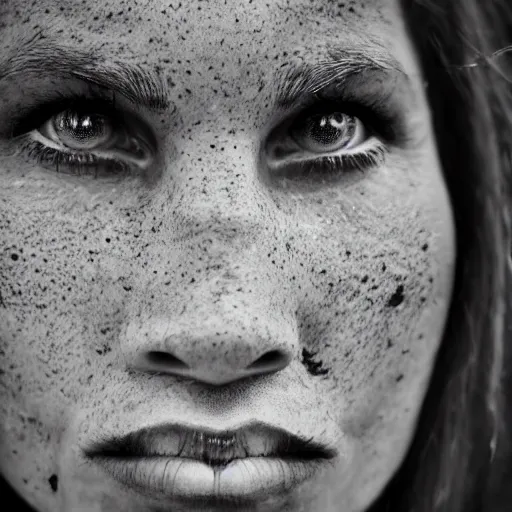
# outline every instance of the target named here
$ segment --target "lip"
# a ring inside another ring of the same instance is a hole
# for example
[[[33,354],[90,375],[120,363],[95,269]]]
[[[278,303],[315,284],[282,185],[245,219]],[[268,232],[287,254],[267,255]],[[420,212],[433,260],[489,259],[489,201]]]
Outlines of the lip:
[[[312,479],[322,469],[333,465],[337,450],[329,446],[279,428],[257,421],[253,421],[235,429],[214,430],[196,426],[179,424],[163,424],[138,430],[117,438],[98,437],[84,451],[86,458],[98,465],[109,475],[128,489],[153,498],[163,500],[175,499],[191,506],[200,503],[219,506],[236,505],[264,500],[272,496],[288,493],[305,481]]]

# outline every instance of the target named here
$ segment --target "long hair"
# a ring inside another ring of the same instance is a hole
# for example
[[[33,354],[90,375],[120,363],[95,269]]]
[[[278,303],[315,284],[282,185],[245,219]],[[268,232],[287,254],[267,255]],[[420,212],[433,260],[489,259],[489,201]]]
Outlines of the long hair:
[[[419,58],[425,80],[437,145],[455,217],[457,256],[453,296],[443,339],[438,353],[429,388],[422,407],[414,439],[402,465],[370,511],[375,512],[490,512],[512,509],[510,502],[500,510],[496,501],[501,480],[504,456],[510,451],[510,441],[507,437],[503,363],[506,346],[505,326],[506,300],[512,294],[510,275],[510,233],[512,118],[512,47],[508,57],[504,49],[512,43],[512,5],[506,0],[401,0],[402,11]]]

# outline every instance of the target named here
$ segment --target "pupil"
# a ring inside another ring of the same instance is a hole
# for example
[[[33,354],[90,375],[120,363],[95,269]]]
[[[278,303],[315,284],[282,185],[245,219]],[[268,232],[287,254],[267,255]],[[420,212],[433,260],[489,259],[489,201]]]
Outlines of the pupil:
[[[87,115],[81,115],[71,114],[67,116],[66,121],[67,126],[72,133],[74,137],[81,140],[90,138],[101,135],[103,133],[104,125],[103,120],[100,116],[85,114]]]
[[[83,113],[76,111],[68,110],[57,117],[54,122],[55,128],[62,142],[72,147],[79,149],[91,149],[104,143],[110,137],[110,128],[104,116],[95,114]]]
[[[345,114],[337,112],[327,116],[320,116],[313,118],[309,121],[308,132],[310,137],[312,137],[314,141],[326,146],[342,142],[348,142],[351,138],[355,129],[351,118],[347,120],[347,116]]]

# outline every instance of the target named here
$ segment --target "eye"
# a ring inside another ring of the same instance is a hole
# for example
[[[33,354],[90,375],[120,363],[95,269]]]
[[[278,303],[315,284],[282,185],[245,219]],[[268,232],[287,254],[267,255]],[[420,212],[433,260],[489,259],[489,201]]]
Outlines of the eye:
[[[295,124],[290,133],[293,138],[298,145],[303,148],[314,153],[326,153],[343,149],[348,149],[364,142],[367,137],[367,130],[361,120],[354,116],[338,111],[334,111],[330,113],[325,113],[315,114],[299,118],[299,122]]]
[[[153,161],[154,151],[147,133],[141,128],[141,124],[130,115],[119,110],[107,100],[91,99],[81,97],[62,101],[40,107],[22,123],[25,127],[30,125],[30,131],[24,136],[25,142],[21,150],[43,167],[74,175],[110,176],[131,173],[145,169]],[[133,126],[138,126],[135,134]]]
[[[378,118],[377,114],[366,108],[348,104],[338,104],[334,102],[321,103],[311,106],[273,131],[267,143],[267,162],[273,177],[296,180],[305,177],[337,177],[355,170],[364,171],[382,165],[389,150],[384,141],[385,137],[379,137],[376,127],[385,125],[385,121]]]
[[[39,130],[39,133],[50,140],[63,145],[70,149],[87,150],[110,147],[114,141],[113,138],[115,128],[113,121],[103,114],[91,113],[84,110],[74,109],[68,109],[47,120]]]

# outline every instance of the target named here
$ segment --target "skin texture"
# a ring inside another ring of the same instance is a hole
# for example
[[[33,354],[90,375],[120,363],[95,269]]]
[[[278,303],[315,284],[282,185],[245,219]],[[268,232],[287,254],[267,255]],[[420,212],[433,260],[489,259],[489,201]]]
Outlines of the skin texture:
[[[8,136],[8,117],[41,91],[57,91],[63,84],[47,75],[0,81],[0,352],[0,473],[38,511],[182,510],[175,503],[159,508],[149,499],[121,487],[95,467],[85,463],[80,449],[99,433],[124,434],[141,427],[177,420],[221,429],[255,418],[333,446],[340,452],[334,465],[286,496],[273,497],[253,510],[326,511],[364,512],[375,500],[401,464],[411,441],[445,324],[450,300],[455,257],[452,213],[435,146],[421,74],[397,4],[391,1],[329,3],[318,0],[255,2],[153,1],[117,0],[94,1],[12,0],[2,7],[0,43],[7,56],[32,38],[100,49],[103,56],[160,70],[174,106],[165,115],[140,108],[137,112],[154,134],[158,150],[147,181],[132,176],[115,180],[59,174],[31,161]],[[398,60],[409,76],[412,94],[402,96],[410,143],[401,148],[391,147],[386,163],[363,174],[342,176],[327,185],[302,181],[283,187],[266,175],[262,147],[272,131],[291,112],[274,107],[276,70],[291,61],[315,63],[324,60],[327,45],[350,47],[368,42],[369,34]],[[280,351],[283,357],[270,374],[267,367],[243,373],[248,366],[269,351]],[[166,352],[187,363],[190,369],[179,374],[170,360],[147,360],[150,351]],[[73,90],[85,89],[75,80]]]

